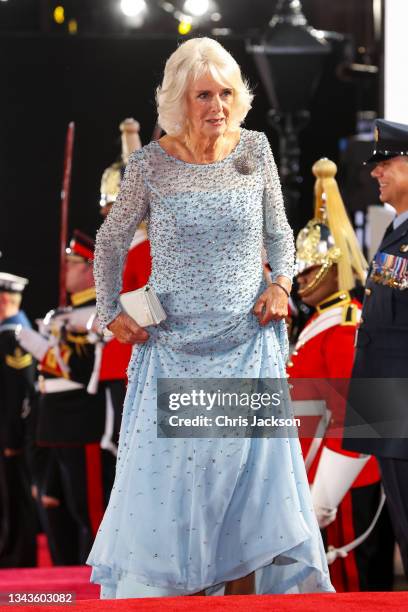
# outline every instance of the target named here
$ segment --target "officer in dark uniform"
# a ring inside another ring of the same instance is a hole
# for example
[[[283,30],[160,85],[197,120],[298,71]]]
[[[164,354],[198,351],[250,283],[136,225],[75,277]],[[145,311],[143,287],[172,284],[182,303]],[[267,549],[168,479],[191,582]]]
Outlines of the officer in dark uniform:
[[[28,281],[24,278],[5,273],[0,273],[0,567],[24,567],[36,565],[36,537],[37,519],[35,507],[31,494],[29,474],[26,459],[26,419],[29,409],[29,401],[34,391],[35,364],[31,355],[21,347],[16,338],[16,329],[31,327],[26,315],[20,309],[22,293]]]
[[[357,347],[350,388],[349,405],[346,422],[349,432],[343,443],[343,448],[375,455],[379,460],[382,477],[394,530],[401,552],[405,572],[408,578],[408,412],[407,408],[408,382],[408,126],[379,119],[376,123],[375,138],[376,142],[373,154],[367,163],[375,165],[370,175],[378,181],[381,201],[392,205],[396,211],[396,217],[387,229],[369,270],[361,320],[357,336]],[[354,426],[366,426],[367,435],[363,438],[350,438]],[[363,388],[358,379],[370,378],[371,382]]]
[[[115,455],[108,449],[117,450],[109,436],[113,434],[113,425],[107,418],[104,388],[99,385],[99,370],[102,354],[103,344],[94,326],[96,297],[93,276],[93,240],[81,232],[76,231],[66,255],[66,287],[71,299],[71,308],[49,312],[44,319],[39,333],[30,330],[20,335],[20,342],[37,356],[40,370],[39,387],[40,393],[36,434],[36,442],[39,447],[50,449],[49,457],[38,484],[44,508],[42,518],[47,534],[54,563],[61,565],[84,564],[87,557],[110,491]],[[108,479],[103,479],[104,472],[108,473]]]

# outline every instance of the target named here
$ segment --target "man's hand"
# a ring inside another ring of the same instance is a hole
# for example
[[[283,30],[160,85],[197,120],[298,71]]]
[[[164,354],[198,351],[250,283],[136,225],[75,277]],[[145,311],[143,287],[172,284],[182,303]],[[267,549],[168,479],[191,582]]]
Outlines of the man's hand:
[[[107,327],[121,343],[133,344],[138,343],[144,343],[148,340],[149,336],[147,331],[136,323],[136,321],[124,312],[121,312]]]
[[[60,500],[57,498],[43,494],[42,496],[41,494],[41,503],[43,507],[48,509],[51,508],[55,508],[60,506]]]
[[[337,512],[337,508],[324,508],[320,506],[314,506],[315,513],[318,523],[320,529],[324,529],[333,522],[336,518]]]

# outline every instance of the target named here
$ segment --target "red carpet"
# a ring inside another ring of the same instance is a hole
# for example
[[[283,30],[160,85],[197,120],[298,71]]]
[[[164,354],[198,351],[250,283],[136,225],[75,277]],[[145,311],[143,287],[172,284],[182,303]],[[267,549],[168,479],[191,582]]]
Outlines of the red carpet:
[[[46,536],[41,532],[37,537],[37,567],[50,567],[53,565],[49,550]]]
[[[139,612],[238,612],[293,612],[356,612],[376,612],[403,611],[408,609],[408,594],[395,592],[396,593],[352,593],[309,595],[264,596],[197,597],[157,598],[133,600],[102,601],[98,600],[79,601],[76,605],[65,606],[69,610],[77,610],[81,612],[124,611],[133,610]],[[1,608],[10,612],[32,612],[39,608],[52,612],[60,612],[63,606],[59,605],[49,606],[9,606]]]
[[[76,605],[25,605],[11,606],[0,605],[0,610],[21,612],[25,610],[33,612],[38,609],[59,612],[64,608],[81,612],[123,611],[134,610],[138,612],[193,612],[198,611],[221,612],[292,612],[369,612],[408,611],[408,592],[378,593],[351,593],[299,595],[204,597],[154,598],[146,599],[99,601],[99,587],[89,583],[90,567],[45,567],[25,569],[10,569],[0,570],[0,593],[4,596],[8,592],[74,592],[76,596]]]

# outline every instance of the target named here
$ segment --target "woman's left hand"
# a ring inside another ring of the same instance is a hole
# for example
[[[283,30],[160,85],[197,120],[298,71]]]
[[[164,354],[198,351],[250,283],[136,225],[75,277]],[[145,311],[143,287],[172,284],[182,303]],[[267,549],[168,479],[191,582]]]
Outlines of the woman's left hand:
[[[253,312],[258,318],[260,325],[265,325],[272,320],[280,320],[284,318],[288,315],[288,297],[283,289],[277,285],[271,285],[261,294],[254,307]]]

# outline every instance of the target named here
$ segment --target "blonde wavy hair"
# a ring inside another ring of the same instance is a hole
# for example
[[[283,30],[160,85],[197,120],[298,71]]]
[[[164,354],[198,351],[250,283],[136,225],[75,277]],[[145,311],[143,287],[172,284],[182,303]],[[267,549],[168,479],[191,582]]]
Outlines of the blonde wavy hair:
[[[228,127],[233,130],[238,129],[251,107],[253,95],[247,82],[243,79],[239,65],[227,50],[219,43],[212,38],[203,37],[191,39],[181,44],[166,62],[162,84],[156,89],[156,97],[158,116],[158,123],[165,132],[170,135],[180,134],[187,129],[186,106],[186,91],[190,84],[208,72],[218,83],[233,90],[234,100]]]

